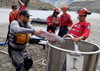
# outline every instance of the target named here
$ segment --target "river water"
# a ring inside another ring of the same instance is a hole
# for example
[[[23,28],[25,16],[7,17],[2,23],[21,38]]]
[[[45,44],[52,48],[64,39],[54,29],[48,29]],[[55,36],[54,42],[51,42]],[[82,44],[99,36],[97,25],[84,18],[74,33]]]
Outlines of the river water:
[[[40,18],[45,19],[50,15],[54,12],[53,11],[49,11],[35,10],[29,10],[29,13],[32,15],[31,18]],[[3,23],[9,23],[9,14],[11,11],[11,9],[0,8],[0,24]],[[98,13],[92,13],[91,15],[87,16],[87,19],[100,19],[100,14]],[[76,12],[74,12],[71,11],[67,13],[70,14],[72,19],[77,19],[77,15],[78,16]],[[62,12],[59,14],[59,17],[62,13]]]

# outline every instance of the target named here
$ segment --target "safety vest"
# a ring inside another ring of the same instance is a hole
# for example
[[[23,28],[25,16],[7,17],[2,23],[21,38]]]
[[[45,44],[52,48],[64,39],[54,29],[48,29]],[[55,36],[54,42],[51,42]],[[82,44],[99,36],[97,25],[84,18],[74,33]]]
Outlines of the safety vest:
[[[78,24],[80,23],[75,24],[69,32],[69,34],[70,34],[76,38],[82,36],[85,32],[85,30],[90,30],[89,26],[90,28],[90,24],[88,22],[84,22],[82,23]],[[88,31],[86,35],[90,35],[89,34],[89,33]],[[87,37],[88,37],[89,36],[87,36]]]
[[[30,34],[26,34],[14,33],[16,34],[9,33],[9,41],[15,44],[22,45],[28,43],[30,38]],[[21,25],[21,23],[17,20],[19,24],[20,27],[28,28],[26,27]]]
[[[13,20],[17,20],[19,17],[19,12],[21,11],[17,10],[19,11],[11,12],[10,13],[10,19],[9,17],[10,24]]]

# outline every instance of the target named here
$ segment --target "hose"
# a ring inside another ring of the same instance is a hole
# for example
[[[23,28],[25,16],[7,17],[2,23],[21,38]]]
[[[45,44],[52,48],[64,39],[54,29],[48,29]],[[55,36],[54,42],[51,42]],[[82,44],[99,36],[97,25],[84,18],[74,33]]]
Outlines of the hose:
[[[34,63],[36,63],[45,59],[45,57],[42,58],[38,60],[33,62]],[[8,52],[0,50],[0,53],[3,53],[8,55]],[[4,43],[7,44],[9,43]],[[2,45],[4,45],[3,43]]]
[[[9,43],[7,42],[5,43],[0,43],[0,45],[4,45]]]
[[[33,62],[34,63],[36,63],[45,59],[45,57],[42,58],[38,60]]]
[[[8,55],[8,52],[2,51],[0,49],[0,53],[3,53]]]
[[[45,59],[45,57],[42,58],[38,60],[33,62],[34,63],[36,63]],[[8,52],[2,51],[0,49],[0,53],[3,53],[8,55]]]

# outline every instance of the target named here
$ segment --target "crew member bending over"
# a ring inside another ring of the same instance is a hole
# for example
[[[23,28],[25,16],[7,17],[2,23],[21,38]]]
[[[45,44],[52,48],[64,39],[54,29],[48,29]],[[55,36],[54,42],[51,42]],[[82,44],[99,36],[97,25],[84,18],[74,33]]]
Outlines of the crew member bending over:
[[[91,27],[90,23],[86,22],[86,20],[85,20],[88,14],[89,15],[92,13],[85,8],[81,8],[83,9],[79,9],[77,13],[78,13],[79,21],[78,23],[74,24],[70,31],[69,30],[69,34],[70,34],[75,38],[71,39],[76,42],[77,41],[84,40],[89,37],[90,32],[91,28]],[[66,35],[63,36],[66,37]]]

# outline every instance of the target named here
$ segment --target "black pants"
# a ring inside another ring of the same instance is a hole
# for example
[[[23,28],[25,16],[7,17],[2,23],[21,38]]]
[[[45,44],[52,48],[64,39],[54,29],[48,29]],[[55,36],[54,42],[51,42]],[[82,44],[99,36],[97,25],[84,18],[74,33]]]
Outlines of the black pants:
[[[12,63],[14,66],[16,70],[17,71],[22,71],[29,70],[31,67],[33,63],[32,59],[28,51],[25,49],[23,51],[19,51],[15,49],[14,51],[13,47],[10,46],[8,42],[8,52],[10,57],[12,61]]]
[[[59,30],[58,36],[59,35],[60,37],[64,37],[62,36],[66,34],[70,31],[67,29],[67,27],[68,26],[64,27],[61,26]]]

